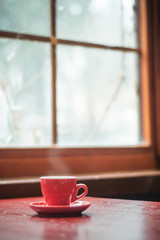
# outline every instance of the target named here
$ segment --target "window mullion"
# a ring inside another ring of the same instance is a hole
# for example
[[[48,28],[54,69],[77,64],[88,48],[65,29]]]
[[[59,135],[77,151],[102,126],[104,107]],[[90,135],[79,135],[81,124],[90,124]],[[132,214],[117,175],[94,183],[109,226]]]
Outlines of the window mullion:
[[[56,34],[56,0],[50,0],[51,9],[50,13],[51,23],[51,56],[52,74],[52,131],[53,143],[55,144],[57,141],[57,132],[56,115],[56,45],[52,43],[52,38],[55,38]]]
[[[113,50],[120,51],[129,52],[133,52],[140,53],[140,49],[138,48],[130,48],[118,46],[114,46],[99,44],[92,43],[86,42],[82,42],[69,40],[61,39],[55,39],[57,40],[56,42],[60,44],[72,45],[86,47],[96,48],[103,49]]]
[[[45,42],[49,42],[51,41],[50,37],[40,36],[36,35],[26,34],[14,32],[2,31],[0,29],[0,37],[4,38],[17,39],[23,40],[38,41]]]

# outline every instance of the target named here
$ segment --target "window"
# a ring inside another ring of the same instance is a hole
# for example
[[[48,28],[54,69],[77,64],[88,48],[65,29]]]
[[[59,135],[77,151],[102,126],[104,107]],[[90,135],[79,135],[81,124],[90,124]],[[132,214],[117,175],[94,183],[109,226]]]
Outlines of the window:
[[[55,0],[40,1],[0,0],[0,7],[0,46],[1,62],[0,66],[1,100],[1,129],[0,136],[1,148],[1,164],[9,176],[39,175],[43,173],[77,173],[103,171],[113,171],[151,168],[155,166],[154,154],[151,143],[150,94],[149,86],[148,61],[146,53],[148,48],[146,1],[133,1],[119,0],[109,1],[103,0],[73,1]],[[14,166],[21,166],[20,171],[15,173],[11,167]]]
[[[1,130],[0,139],[1,146],[12,146],[16,147],[23,146],[33,146],[42,145],[47,146],[52,144],[52,122],[51,117],[52,113],[51,104],[51,88],[52,84],[51,69],[51,58],[50,29],[50,8],[49,1],[37,1],[33,0],[27,1],[2,1],[0,3],[1,4],[0,13],[0,29],[6,33],[12,33],[12,38],[5,37],[0,39],[1,71],[0,75],[1,89],[1,115],[0,119],[2,128]],[[22,35],[21,33],[29,35],[19,39],[18,34]],[[39,39],[39,35],[44,37]],[[33,34],[33,39],[30,38]]]
[[[129,2],[124,0],[104,1],[91,0],[85,1],[68,1],[60,0],[56,2],[56,15],[52,10],[50,15],[50,1],[39,1],[31,0],[24,3],[18,0],[14,1],[1,1],[1,22],[0,28],[5,31],[15,33],[13,38],[1,38],[1,115],[1,126],[3,125],[1,132],[1,146],[45,146],[52,144],[52,111],[57,123],[53,135],[57,132],[56,144],[63,145],[89,145],[98,146],[137,145],[141,139],[140,133],[139,104],[139,72],[138,67],[139,55],[137,31],[137,4],[135,0]],[[51,102],[52,71],[51,56],[56,64],[56,76],[52,77],[56,87],[53,93],[56,97],[56,111],[52,109]],[[33,34],[33,39],[28,35],[23,39],[19,39],[17,34]],[[53,44],[56,54],[52,55],[51,43]],[[43,37],[39,40],[39,35]],[[54,40],[57,41],[56,47]]]

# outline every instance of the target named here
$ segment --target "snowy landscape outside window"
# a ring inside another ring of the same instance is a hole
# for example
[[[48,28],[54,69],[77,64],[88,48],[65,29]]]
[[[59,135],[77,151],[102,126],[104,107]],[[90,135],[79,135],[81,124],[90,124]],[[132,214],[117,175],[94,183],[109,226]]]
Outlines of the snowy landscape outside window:
[[[140,110],[139,48],[138,41],[138,8],[136,0],[34,0],[0,0],[0,147],[27,147],[50,146],[54,143],[63,146],[136,146],[142,141]]]

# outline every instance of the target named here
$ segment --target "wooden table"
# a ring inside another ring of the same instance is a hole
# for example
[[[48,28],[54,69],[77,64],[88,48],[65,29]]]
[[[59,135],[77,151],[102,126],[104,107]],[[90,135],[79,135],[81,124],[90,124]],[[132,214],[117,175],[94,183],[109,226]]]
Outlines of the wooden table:
[[[26,198],[16,199],[0,200],[0,240],[28,240],[32,239],[37,240],[53,239],[58,240],[101,240],[101,239],[110,240],[120,239],[125,240],[153,240],[160,239],[160,202],[154,202],[110,199],[98,198],[90,198],[88,197],[84,199],[93,203],[82,215],[71,217],[43,217],[36,214],[33,210],[28,207],[28,202],[39,201],[43,198]]]

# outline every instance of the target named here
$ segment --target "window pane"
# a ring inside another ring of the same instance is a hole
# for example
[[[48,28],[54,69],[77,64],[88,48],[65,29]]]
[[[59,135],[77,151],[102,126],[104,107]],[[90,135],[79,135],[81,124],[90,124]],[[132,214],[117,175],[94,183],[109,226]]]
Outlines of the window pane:
[[[120,51],[102,50],[99,49],[60,45],[58,48],[58,59],[57,82],[57,114],[58,136],[58,144],[63,145],[102,145],[111,146],[134,145],[138,144],[140,140],[139,111],[139,96],[137,91],[139,82],[137,69],[138,59],[138,55],[135,53],[124,53]]]
[[[0,0],[0,29],[6,31],[8,31],[24,33],[36,35],[50,36],[50,1],[48,0]]]
[[[134,0],[76,0],[57,0],[57,32],[58,38],[68,39],[72,40],[90,42],[98,43],[103,44],[123,46],[130,47],[137,47],[137,24],[136,1]]]
[[[50,45],[47,43],[42,43],[30,41],[13,40],[5,39],[0,39],[0,110],[0,146],[23,146],[46,145],[52,143],[51,114],[51,76],[50,53]]]

